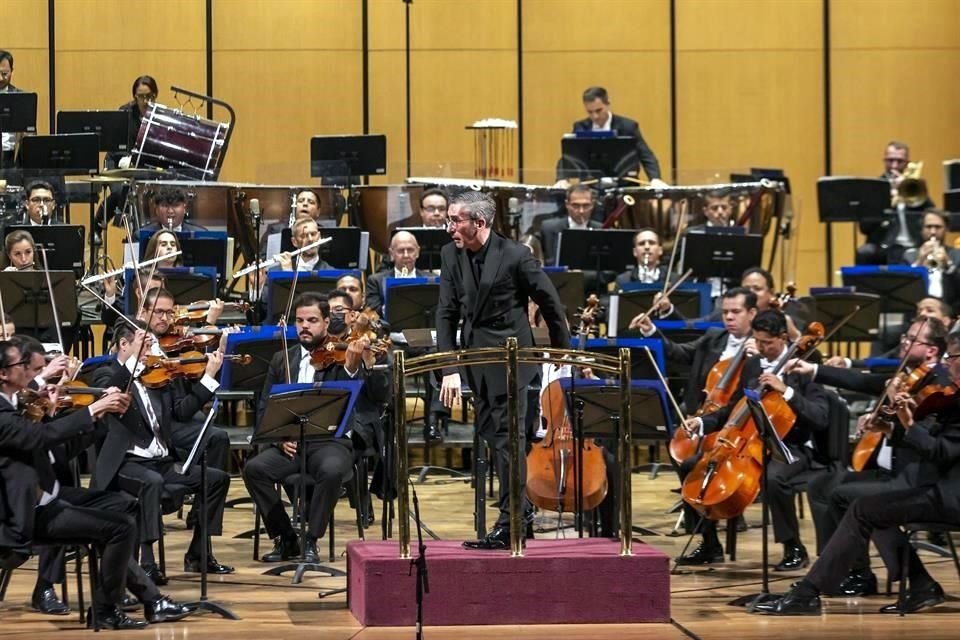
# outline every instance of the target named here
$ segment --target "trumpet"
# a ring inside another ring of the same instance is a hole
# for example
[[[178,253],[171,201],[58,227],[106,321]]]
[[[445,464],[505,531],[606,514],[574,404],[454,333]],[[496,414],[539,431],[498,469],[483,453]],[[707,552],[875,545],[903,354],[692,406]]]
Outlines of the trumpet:
[[[114,270],[101,274],[87,277],[80,281],[80,285],[89,285],[121,274],[127,269],[135,269],[171,259],[182,255],[182,250],[177,251],[144,261],[138,263],[133,261],[126,262],[120,267]]]
[[[914,208],[922,206],[928,199],[928,190],[926,182],[921,176],[923,165],[923,161],[909,162],[896,189],[896,193],[894,199],[894,207],[898,204],[902,203],[909,208]]]
[[[259,269],[270,268],[280,262],[278,254],[272,258],[264,261],[258,261],[251,265],[234,273],[233,278],[235,279],[253,272]],[[318,240],[288,254],[293,257],[316,248],[331,241],[333,237],[329,237]]]

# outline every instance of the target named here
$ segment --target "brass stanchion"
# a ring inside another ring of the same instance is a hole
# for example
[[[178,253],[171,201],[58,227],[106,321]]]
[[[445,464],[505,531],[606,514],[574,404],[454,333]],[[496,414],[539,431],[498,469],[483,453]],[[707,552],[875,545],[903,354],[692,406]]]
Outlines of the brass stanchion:
[[[632,493],[630,455],[631,439],[631,354],[628,348],[619,349],[620,363],[621,412],[619,426],[619,445],[617,451],[618,462],[620,466],[621,484],[620,507],[620,556],[632,556]]]
[[[506,365],[509,452],[509,475],[510,487],[509,504],[511,557],[523,557],[523,537],[525,532],[522,523],[522,481],[521,474],[522,460],[520,456],[525,454],[520,447],[520,424],[518,391],[518,342],[516,337],[508,337],[506,343],[507,358]]]
[[[410,536],[409,513],[408,480],[408,449],[406,421],[405,386],[405,353],[401,350],[395,350],[394,355],[394,375],[393,380],[395,435],[394,449],[396,453],[395,467],[397,471],[396,475],[398,510],[398,533],[400,548],[400,559],[410,559]]]

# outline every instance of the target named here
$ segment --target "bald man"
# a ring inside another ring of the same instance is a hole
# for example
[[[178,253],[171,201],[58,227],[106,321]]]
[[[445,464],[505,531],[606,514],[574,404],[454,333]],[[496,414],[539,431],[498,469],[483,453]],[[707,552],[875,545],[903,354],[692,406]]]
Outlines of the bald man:
[[[390,278],[406,278],[425,277],[431,275],[430,272],[416,269],[416,262],[419,256],[420,249],[415,236],[408,231],[398,231],[393,235],[389,249],[389,254],[393,265],[392,269],[384,270],[370,276],[367,280],[365,306],[376,311],[382,316],[384,315],[385,294],[385,279]]]

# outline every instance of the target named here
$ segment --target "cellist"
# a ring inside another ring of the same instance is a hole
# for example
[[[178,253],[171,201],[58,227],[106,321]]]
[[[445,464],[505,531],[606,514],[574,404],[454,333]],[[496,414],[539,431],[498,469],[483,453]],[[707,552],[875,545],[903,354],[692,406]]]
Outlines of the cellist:
[[[884,437],[873,457],[874,464],[859,471],[842,471],[819,475],[809,482],[807,492],[816,533],[818,554],[822,553],[850,505],[859,497],[880,494],[908,487],[919,478],[935,476],[936,469],[924,468],[912,450],[892,447],[888,438]],[[899,356],[904,362],[906,372],[924,365],[935,366],[944,353],[946,332],[942,323],[937,319],[927,317],[925,323],[921,317],[914,321],[900,339]],[[864,373],[843,368],[800,362],[790,362],[786,369],[809,377],[818,383],[877,396],[883,395],[890,377],[880,374]],[[864,596],[877,594],[877,580],[870,567],[869,555],[864,548],[863,554],[852,562],[848,575],[836,588],[837,595]],[[933,377],[943,373],[933,370],[928,377]],[[867,425],[858,422],[859,430],[863,431]]]
[[[764,498],[770,510],[776,541],[783,545],[783,559],[773,568],[777,571],[790,571],[804,568],[809,562],[807,552],[801,542],[794,502],[795,493],[790,483],[791,478],[809,468],[814,458],[813,432],[828,428],[828,397],[821,386],[795,373],[783,374],[780,369],[789,347],[788,330],[784,313],[769,309],[756,315],[751,326],[758,353],[744,364],[737,390],[726,407],[701,418],[690,418],[685,427],[711,433],[722,428],[745,390],[763,388],[781,394],[797,418],[796,423],[783,439],[796,460],[789,464],[771,460],[767,469],[768,494]],[[716,533],[716,522],[706,521],[701,525],[703,542],[694,552],[677,560],[680,565],[704,564],[723,561],[723,551]],[[680,473],[683,478],[693,469],[700,456],[695,455],[681,463]]]

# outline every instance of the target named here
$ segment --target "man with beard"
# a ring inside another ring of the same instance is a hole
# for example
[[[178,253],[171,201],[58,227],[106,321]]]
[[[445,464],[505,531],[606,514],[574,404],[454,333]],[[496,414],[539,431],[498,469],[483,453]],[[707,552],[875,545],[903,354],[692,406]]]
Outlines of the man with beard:
[[[288,365],[292,384],[366,379],[367,372],[362,363],[364,349],[370,344],[366,337],[352,342],[346,349],[344,364],[334,364],[322,370],[315,369],[311,362],[311,353],[326,341],[331,318],[329,303],[325,297],[309,292],[300,295],[293,303],[295,324],[300,342],[285,352],[278,352],[271,361],[258,407],[258,425],[262,419],[273,385],[285,382]],[[263,518],[268,534],[276,540],[274,549],[263,556],[263,562],[282,562],[299,554],[299,539],[283,506],[277,484],[289,476],[298,473],[301,467],[297,441],[282,441],[268,447],[246,463],[243,470],[244,481],[250,494]],[[308,525],[305,556],[301,560],[308,563],[318,562],[316,540],[323,536],[339,495],[341,487],[351,474],[354,456],[349,436],[306,443],[306,469],[315,482],[307,516]]]

